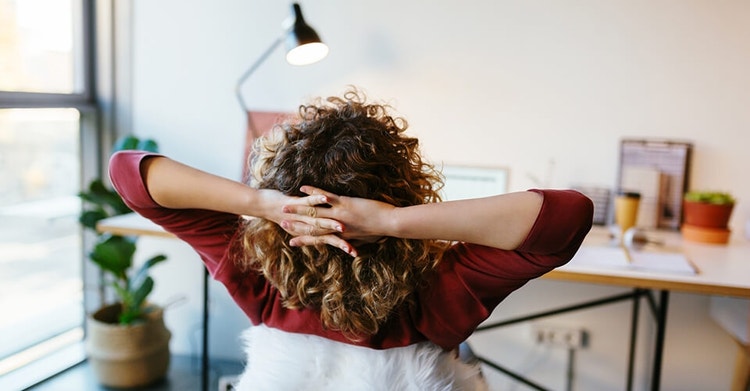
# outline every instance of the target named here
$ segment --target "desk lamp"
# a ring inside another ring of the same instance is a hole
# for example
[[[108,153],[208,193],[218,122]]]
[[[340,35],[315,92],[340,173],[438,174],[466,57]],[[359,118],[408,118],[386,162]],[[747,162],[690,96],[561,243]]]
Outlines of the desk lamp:
[[[249,109],[244,100],[241,92],[241,88],[244,83],[282,42],[286,40],[287,51],[286,58],[287,62],[293,65],[308,65],[322,60],[328,53],[329,49],[320,39],[318,35],[304,20],[301,9],[298,3],[292,3],[293,14],[282,23],[282,33],[241,76],[236,85],[236,93],[238,101],[244,110],[249,113]],[[252,121],[250,121],[250,125],[255,137],[259,136],[255,129],[252,129]]]

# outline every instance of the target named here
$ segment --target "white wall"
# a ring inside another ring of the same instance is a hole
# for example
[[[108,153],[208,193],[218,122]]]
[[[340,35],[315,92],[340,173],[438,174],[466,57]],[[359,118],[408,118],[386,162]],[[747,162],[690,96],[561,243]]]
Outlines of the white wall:
[[[437,162],[509,167],[511,191],[535,186],[564,187],[580,184],[614,186],[616,176],[619,140],[625,137],[647,137],[686,140],[694,143],[691,187],[729,190],[740,199],[732,220],[735,240],[742,240],[743,223],[750,218],[750,183],[744,174],[750,165],[748,133],[750,126],[750,3],[740,0],[671,0],[457,1],[376,1],[301,1],[306,18],[332,49],[323,62],[302,69],[284,64],[281,49],[245,84],[245,97],[254,109],[292,110],[306,97],[339,93],[351,84],[362,87],[372,97],[389,101],[410,121],[412,133],[421,138],[425,155]],[[156,137],[166,154],[212,172],[237,179],[240,173],[245,118],[234,97],[234,82],[280,31],[280,23],[289,13],[288,3],[269,0],[133,0],[133,124],[135,133]],[[734,355],[732,341],[709,319],[706,297],[675,294],[670,312],[663,390],[728,389]],[[599,390],[622,389],[625,350],[615,342],[627,336],[627,306],[598,312],[588,312],[549,321],[590,328],[592,332],[592,348],[578,354],[578,389]],[[518,292],[494,315],[501,317],[518,309],[546,308],[546,302],[620,291],[612,288],[540,280]],[[493,338],[492,352],[533,373],[543,371],[541,377],[557,390],[563,387],[562,357],[544,355],[518,363],[519,352],[533,346],[524,326]],[[232,314],[216,328],[217,355],[237,356],[233,331],[245,325]],[[221,288],[213,288],[219,308],[230,308]],[[647,367],[651,356],[644,352],[638,368]],[[696,350],[694,341],[710,341]],[[648,376],[640,376],[638,385],[643,387]],[[494,384],[510,387],[502,378]]]

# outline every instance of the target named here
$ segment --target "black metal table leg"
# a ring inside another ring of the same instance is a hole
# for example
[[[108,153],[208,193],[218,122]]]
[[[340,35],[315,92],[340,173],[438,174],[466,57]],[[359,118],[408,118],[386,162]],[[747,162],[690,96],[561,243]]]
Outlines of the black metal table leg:
[[[631,391],[633,388],[633,382],[635,358],[635,353],[637,338],[637,332],[639,321],[640,304],[641,296],[638,289],[635,289],[635,293],[633,297],[632,303],[631,326],[630,338],[629,355],[627,374],[627,381],[626,390]]]
[[[660,388],[661,374],[666,328],[669,299],[669,291],[663,289],[660,293],[660,300],[656,318],[657,329],[654,350],[654,359],[652,375],[652,385],[651,389],[654,391],[658,391]]]
[[[208,300],[209,288],[208,290],[209,274],[208,269],[204,267],[203,286],[203,320],[202,341],[201,372],[202,391],[208,391],[209,387],[209,365],[208,342],[208,329],[209,331],[208,322],[209,315],[208,304]]]

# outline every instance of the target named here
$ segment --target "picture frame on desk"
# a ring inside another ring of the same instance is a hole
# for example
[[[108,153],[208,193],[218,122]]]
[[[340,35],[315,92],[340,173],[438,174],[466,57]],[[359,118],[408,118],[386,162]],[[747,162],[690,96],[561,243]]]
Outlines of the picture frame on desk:
[[[500,194],[507,193],[508,189],[508,183],[509,169],[502,167],[487,167],[452,165],[444,165],[441,171],[444,177],[444,187],[441,192],[444,201],[460,200],[461,199],[485,197]]]
[[[638,192],[641,196],[641,203],[639,207],[638,225],[645,228],[661,228],[675,230],[679,230],[682,220],[682,197],[687,190],[692,152],[693,147],[691,143],[684,141],[657,139],[622,139],[620,145],[619,167],[617,184],[619,189]]]

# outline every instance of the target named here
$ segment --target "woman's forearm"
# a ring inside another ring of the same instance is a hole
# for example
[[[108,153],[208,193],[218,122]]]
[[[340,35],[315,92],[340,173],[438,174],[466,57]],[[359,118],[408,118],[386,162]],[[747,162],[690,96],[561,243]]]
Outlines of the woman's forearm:
[[[235,181],[201,171],[165,157],[153,156],[145,159],[141,164],[141,174],[149,193],[156,203],[167,208],[180,209],[194,208],[262,217],[267,213],[264,209],[257,190]]]
[[[415,205],[400,208],[383,202],[360,198],[341,196],[310,186],[303,186],[302,191],[308,194],[320,194],[327,197],[329,207],[318,207],[308,206],[288,208],[289,212],[301,215],[313,215],[338,221],[343,225],[343,232],[339,235],[346,240],[371,240],[386,236],[413,239],[426,239],[469,242],[504,249],[514,249],[520,245],[530,232],[540,212],[544,196],[535,192],[520,192],[475,199]],[[304,244],[315,243],[315,238],[301,238],[295,243]]]
[[[540,194],[532,192],[518,192],[483,198],[427,204],[393,209],[385,226],[384,235],[416,239],[435,239],[466,242],[484,245],[502,249],[515,249],[526,238],[538,216],[543,198]]]

